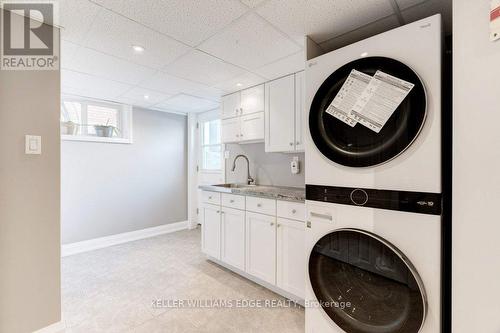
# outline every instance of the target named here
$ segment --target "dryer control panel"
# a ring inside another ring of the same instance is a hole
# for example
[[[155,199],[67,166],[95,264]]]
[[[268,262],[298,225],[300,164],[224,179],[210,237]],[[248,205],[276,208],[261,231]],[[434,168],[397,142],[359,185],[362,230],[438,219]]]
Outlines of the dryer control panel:
[[[418,213],[434,215],[441,215],[442,211],[442,194],[438,193],[385,190],[361,188],[338,187],[314,185],[306,185],[306,200],[358,206]]]

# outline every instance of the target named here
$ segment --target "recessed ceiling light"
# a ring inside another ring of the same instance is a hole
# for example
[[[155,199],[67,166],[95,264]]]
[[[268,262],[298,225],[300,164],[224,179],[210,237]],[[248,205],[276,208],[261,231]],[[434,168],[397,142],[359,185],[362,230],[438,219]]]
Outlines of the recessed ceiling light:
[[[143,49],[145,48],[139,45],[132,45],[132,50],[133,48],[134,52],[139,53],[143,53],[145,49]]]
[[[236,86],[238,87],[240,87],[244,84],[240,83],[237,83]]]
[[[147,100],[149,100],[149,95],[144,95],[144,99]]]
[[[364,52],[359,56],[364,57],[368,56],[368,52]]]

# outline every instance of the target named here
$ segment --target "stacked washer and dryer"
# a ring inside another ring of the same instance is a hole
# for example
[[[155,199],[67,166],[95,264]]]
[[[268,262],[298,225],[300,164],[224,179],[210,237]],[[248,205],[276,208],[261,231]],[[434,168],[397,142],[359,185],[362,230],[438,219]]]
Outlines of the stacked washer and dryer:
[[[442,42],[441,16],[435,15],[309,60],[306,64],[306,102],[309,107],[306,141],[306,194],[307,216],[306,241],[307,270],[306,297],[306,332],[311,333],[418,333],[435,333],[441,331],[441,269],[442,177],[441,88]],[[353,69],[372,76],[379,70],[415,85],[378,134],[360,123],[352,127],[325,112]]]

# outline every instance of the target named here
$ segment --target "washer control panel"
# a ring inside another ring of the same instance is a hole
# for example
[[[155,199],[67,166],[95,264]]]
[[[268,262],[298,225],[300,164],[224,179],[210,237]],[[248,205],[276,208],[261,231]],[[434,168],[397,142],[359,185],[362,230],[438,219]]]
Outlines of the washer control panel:
[[[442,195],[439,193],[413,192],[360,188],[334,187],[330,186],[310,185],[306,185],[306,200],[310,200],[324,202],[384,209],[410,212],[435,215],[441,215],[442,209]]]

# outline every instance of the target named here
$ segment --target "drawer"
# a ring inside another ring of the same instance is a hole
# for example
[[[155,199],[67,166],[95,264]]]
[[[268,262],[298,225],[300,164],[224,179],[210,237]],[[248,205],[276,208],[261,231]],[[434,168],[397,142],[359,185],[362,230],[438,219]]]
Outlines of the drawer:
[[[244,196],[231,194],[222,193],[221,199],[222,205],[222,206],[244,210],[245,208],[245,198]]]
[[[301,221],[305,221],[306,216],[305,209],[305,203],[296,202],[282,201],[277,201],[277,216],[280,217],[297,220]]]
[[[276,215],[276,200],[272,199],[256,197],[248,196],[246,198],[246,210],[249,211],[265,214],[270,215]]]
[[[219,205],[220,203],[220,193],[216,192],[204,191],[202,191],[202,201],[205,203],[209,203]]]

